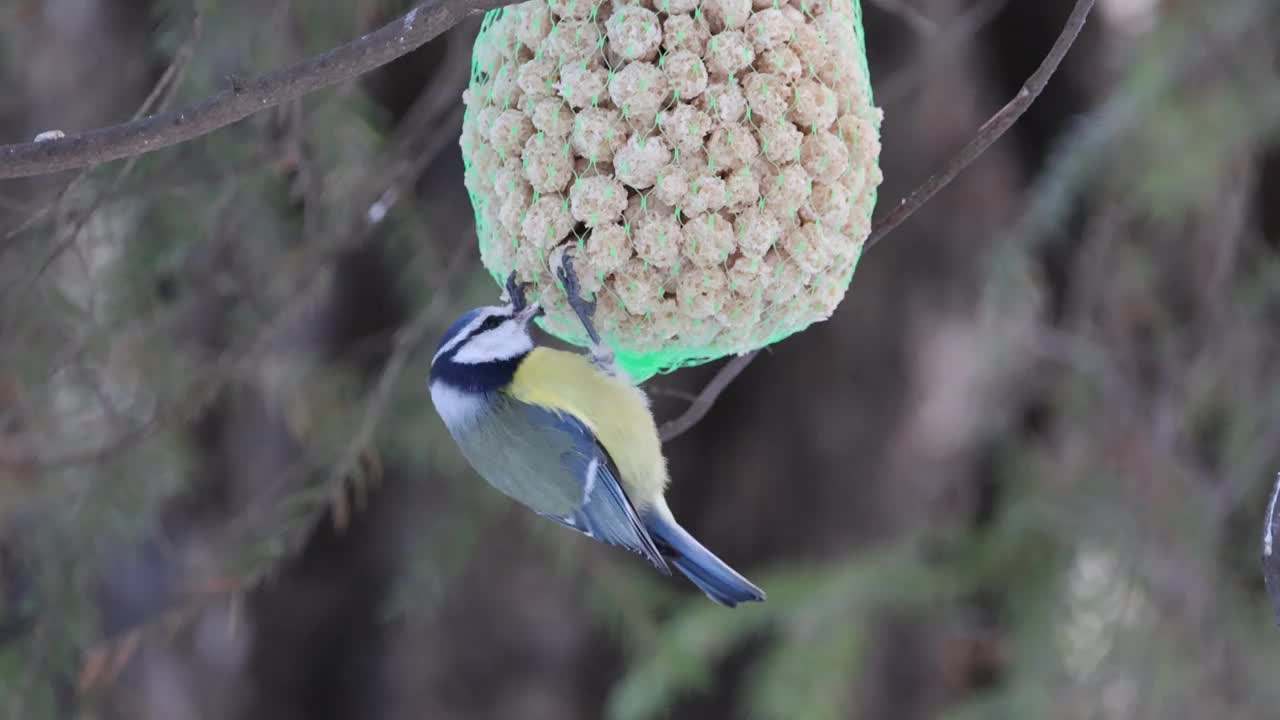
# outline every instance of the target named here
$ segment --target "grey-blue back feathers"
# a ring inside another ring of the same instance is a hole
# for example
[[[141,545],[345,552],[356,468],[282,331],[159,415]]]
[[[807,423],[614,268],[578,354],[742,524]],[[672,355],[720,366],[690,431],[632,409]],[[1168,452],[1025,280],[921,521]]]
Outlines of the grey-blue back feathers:
[[[627,549],[642,556],[665,574],[671,571],[618,480],[618,469],[590,430],[576,417],[519,401],[501,392],[483,396],[472,396],[469,401],[474,403],[465,420],[446,421],[448,428],[472,466],[493,487],[544,516],[602,542]],[[432,385],[438,408],[458,401],[445,399],[448,388]]]
[[[573,512],[560,515],[548,514],[544,516],[606,544],[625,548],[644,557],[664,574],[670,574],[670,570],[621,485],[615,464],[590,430],[577,418],[540,407],[528,405],[531,422],[556,426],[573,439],[572,448],[562,454],[561,461],[572,476],[583,478],[583,504]]]

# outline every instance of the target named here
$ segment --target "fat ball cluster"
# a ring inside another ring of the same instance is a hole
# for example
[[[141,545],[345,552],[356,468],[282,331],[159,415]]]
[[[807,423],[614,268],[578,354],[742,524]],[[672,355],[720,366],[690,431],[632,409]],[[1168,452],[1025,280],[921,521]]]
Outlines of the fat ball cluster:
[[[461,143],[467,165],[466,184],[475,205],[483,263],[499,279],[514,271],[546,309],[545,328],[568,341],[583,342],[582,332],[548,266],[553,252],[572,252],[584,292],[597,300],[596,324],[607,340],[626,355],[660,354],[673,366],[755,349],[830,316],[844,295],[866,236],[880,174],[878,166],[880,112],[873,104],[860,35],[858,0],[533,0],[490,13],[477,43]]]

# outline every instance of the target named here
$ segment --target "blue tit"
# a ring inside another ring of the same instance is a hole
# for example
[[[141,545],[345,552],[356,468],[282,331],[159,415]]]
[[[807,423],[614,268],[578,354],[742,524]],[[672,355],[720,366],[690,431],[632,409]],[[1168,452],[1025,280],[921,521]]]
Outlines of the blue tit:
[[[482,478],[498,490],[537,513],[603,543],[625,548],[643,556],[664,575],[674,566],[716,603],[731,607],[745,601],[764,601],[765,593],[709,551],[676,522],[663,496],[669,479],[658,431],[645,393],[613,369],[612,359],[590,324],[591,307],[583,302],[572,303],[594,343],[593,357],[535,345],[528,324],[541,313],[538,304],[525,304],[521,289],[508,282],[510,304],[477,308],[461,316],[445,333],[432,360],[429,388],[434,406],[468,461]],[[569,261],[557,272],[577,299],[577,286]]]

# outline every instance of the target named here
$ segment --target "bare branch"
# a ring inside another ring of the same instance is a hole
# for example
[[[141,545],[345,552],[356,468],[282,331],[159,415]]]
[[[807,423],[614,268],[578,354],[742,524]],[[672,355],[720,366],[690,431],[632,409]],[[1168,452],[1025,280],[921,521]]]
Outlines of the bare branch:
[[[418,5],[402,17],[347,44],[252,80],[231,80],[231,88],[188,107],[113,126],[65,136],[60,139],[0,146],[0,179],[42,175],[135,156],[197,138],[266,109],[326,87],[351,80],[408,53],[453,27],[467,16],[513,3],[515,0],[429,0]]]
[[[118,432],[108,441],[37,458],[28,456],[27,448],[0,446],[0,470],[51,471],[105,461],[131,449],[171,423],[185,422],[196,415],[232,378],[243,375],[270,350],[274,339],[311,305],[325,288],[323,268],[328,266],[340,251],[354,243],[364,242],[377,223],[367,220],[368,210],[360,211],[357,205],[351,211],[363,222],[361,227],[350,221],[352,241],[341,243],[314,259],[308,274],[312,277],[247,346],[231,348],[212,360],[204,373],[179,393],[177,402]],[[438,131],[443,127],[451,127],[460,121],[461,108],[444,101],[442,87],[455,87],[459,79],[456,72],[442,83],[427,90],[402,121],[388,150],[383,153],[385,167],[369,173],[359,186],[384,189],[379,196],[388,199],[387,212],[398,196],[408,191],[413,180],[436,158],[447,143],[448,135]],[[465,242],[461,244],[441,282],[455,276],[471,246]],[[410,331],[419,339],[426,326]],[[230,203],[233,193],[222,204]],[[76,356],[82,347],[70,354]]]
[[[677,388],[661,386],[652,386],[645,388],[647,394],[651,396],[657,396],[670,397],[682,400],[687,403],[692,403],[696,401],[699,396],[695,393]]]
[[[988,149],[1016,123],[1040,94],[1079,35],[1094,4],[1094,0],[1077,0],[1058,38],[1038,68],[1026,81],[1016,96],[980,127],[975,137],[941,170],[933,175],[900,202],[896,208],[875,222],[863,251],[872,247],[917,211]],[[659,431],[664,442],[675,438],[692,428],[708,412],[722,392],[758,355],[757,351],[736,358],[722,368],[701,391],[697,399],[685,413],[662,426]]]
[[[1016,96],[980,127],[975,137],[941,170],[930,177],[886,215],[873,224],[873,229],[865,244],[864,250],[872,247],[917,211],[935,195],[950,183],[1009,130],[1031,106],[1041,93],[1078,37],[1094,4],[1094,0],[1078,0],[1054,44],[1040,65],[1024,84]]]
[[[1271,598],[1277,621],[1280,624],[1280,553],[1273,552],[1280,518],[1277,514],[1277,500],[1280,496],[1280,475],[1278,475],[1267,506],[1262,543],[1262,555],[1261,559],[1264,581],[1268,596]]]
[[[665,442],[685,433],[700,421],[712,408],[720,395],[755,358],[762,351],[756,350],[734,358],[722,367],[681,415],[663,424],[659,429],[660,438]]]
[[[206,0],[199,0],[193,4],[191,25],[186,37],[175,53],[174,57],[129,121],[135,122],[158,109],[163,112],[168,109],[177,89],[186,73],[196,45],[202,34]],[[51,213],[74,190],[86,181],[89,171],[85,170],[67,181],[51,200],[30,215],[23,221],[0,237],[0,242],[6,242],[25,232]],[[81,214],[81,220],[71,234],[73,241],[87,220],[106,200],[106,196],[95,199],[93,209]],[[118,189],[120,183],[132,170],[135,162],[131,159],[116,177],[106,194],[111,194]],[[48,264],[65,250],[66,240],[58,243],[60,247],[43,266]]]
[[[368,449],[379,424],[392,397],[394,389],[408,362],[410,356],[424,340],[427,333],[438,320],[450,298],[449,285],[451,280],[460,276],[471,256],[470,242],[460,242],[434,284],[437,288],[431,300],[410,322],[396,333],[392,352],[366,402],[361,424],[345,451],[331,471],[328,482],[331,487],[341,487],[342,481],[355,466],[361,454]]]

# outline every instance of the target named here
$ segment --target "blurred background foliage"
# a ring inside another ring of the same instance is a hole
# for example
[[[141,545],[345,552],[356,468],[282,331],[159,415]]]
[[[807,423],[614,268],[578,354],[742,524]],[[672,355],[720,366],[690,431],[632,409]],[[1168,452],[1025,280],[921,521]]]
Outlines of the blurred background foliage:
[[[476,18],[385,69],[172,149],[82,172],[0,184],[0,709],[10,718],[898,718],[1255,718],[1275,715],[1280,638],[1266,609],[1256,562],[1263,503],[1280,461],[1280,7],[1270,0],[1099,0],[1092,22],[1042,99],[1011,134],[863,263],[836,317],[772,348],[733,385],[702,424],[670,444],[673,507],[697,535],[769,591],[769,602],[728,612],[621,553],[595,546],[520,511],[473,478],[429,406],[426,347],[457,312],[496,297],[477,260],[456,140]],[[179,105],[370,30],[406,8],[401,0],[13,0],[0,7],[0,138],[15,142],[52,128],[76,131]],[[872,73],[885,112],[882,198],[890,203],[928,175],[1019,87],[1056,37],[1070,0],[863,0]],[[649,383],[661,417],[677,415],[715,368],[693,368]]]

